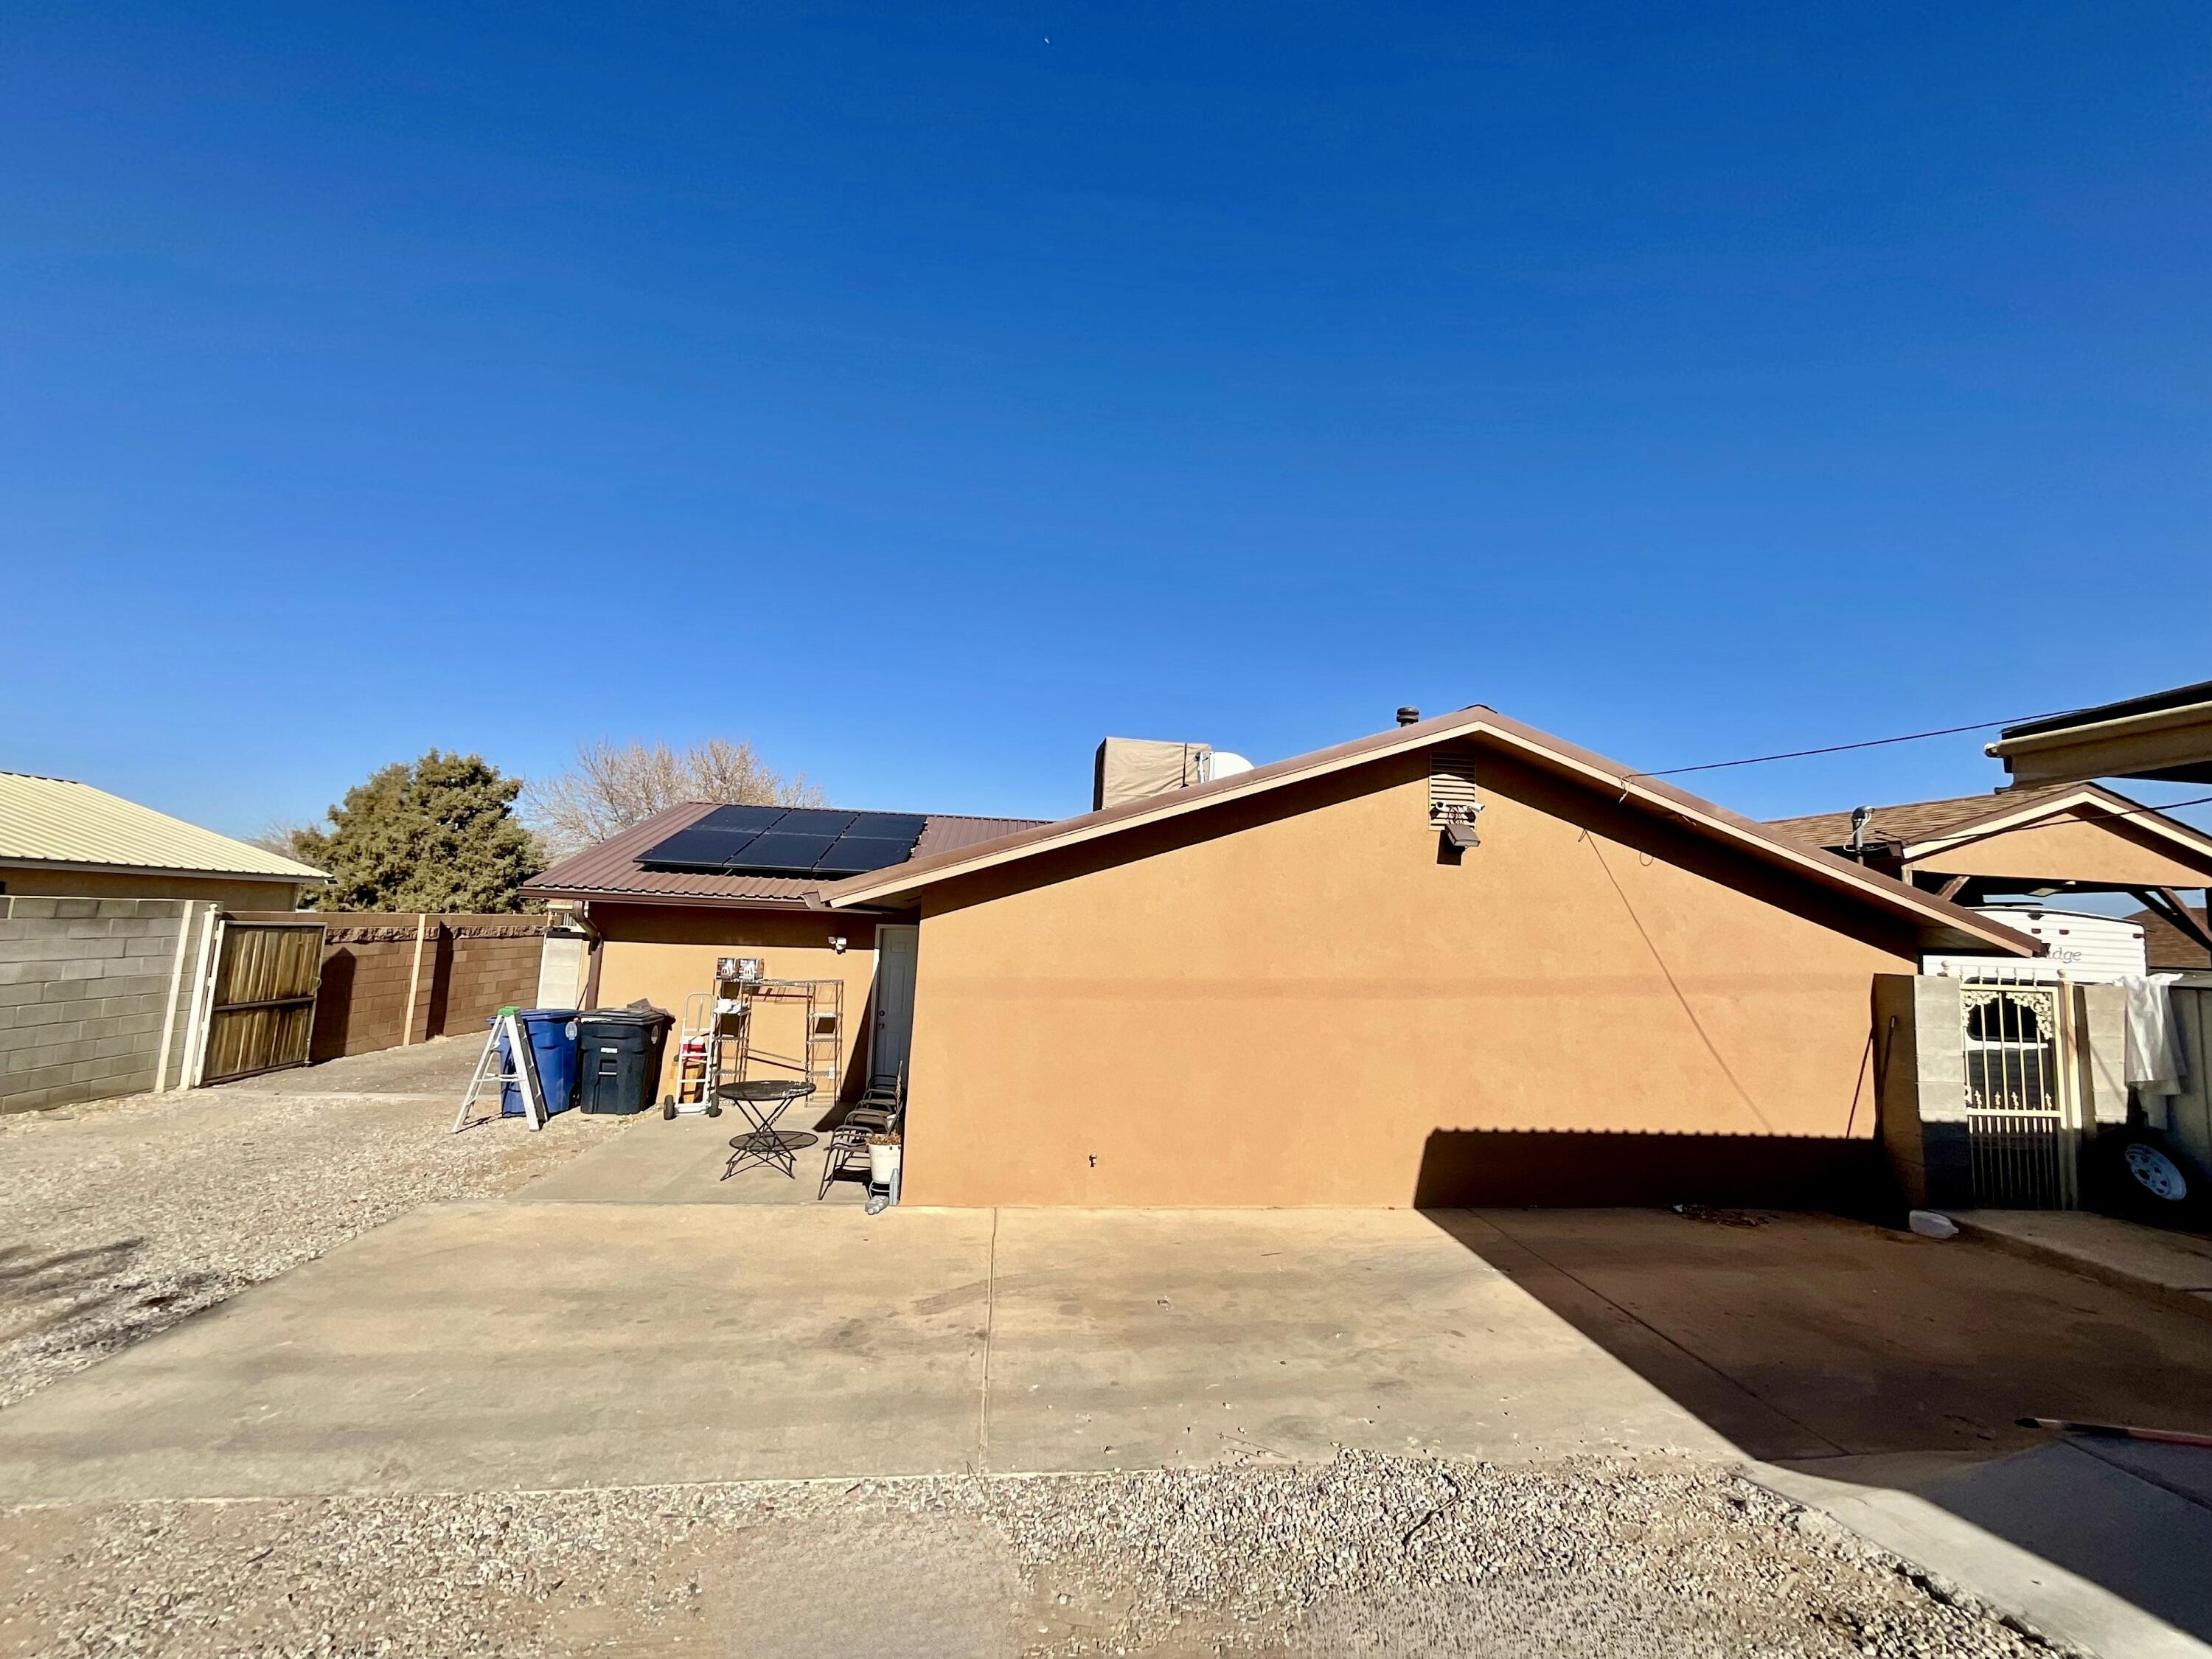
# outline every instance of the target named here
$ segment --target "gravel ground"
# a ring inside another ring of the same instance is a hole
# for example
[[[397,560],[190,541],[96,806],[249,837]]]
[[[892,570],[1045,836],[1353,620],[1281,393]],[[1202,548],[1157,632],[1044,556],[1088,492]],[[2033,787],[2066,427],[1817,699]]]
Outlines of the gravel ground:
[[[625,1121],[564,1112],[534,1136],[516,1119],[486,1123],[456,1137],[449,1133],[455,1107],[481,1048],[475,1041],[441,1040],[180,1096],[137,1096],[67,1110],[0,1117],[0,1407],[426,1201],[500,1196],[580,1151]]]
[[[1725,1471],[1674,1461],[1591,1460],[1510,1468],[1348,1453],[1322,1468],[1267,1464],[1113,1476],[941,1479],[821,1486],[693,1486],[526,1495],[330,1498],[27,1510],[0,1516],[0,1653],[348,1656],[742,1654],[771,1659],[913,1656],[1301,1654],[1643,1659],[1644,1656],[2048,1656],[2059,1650],[1835,1525]]]

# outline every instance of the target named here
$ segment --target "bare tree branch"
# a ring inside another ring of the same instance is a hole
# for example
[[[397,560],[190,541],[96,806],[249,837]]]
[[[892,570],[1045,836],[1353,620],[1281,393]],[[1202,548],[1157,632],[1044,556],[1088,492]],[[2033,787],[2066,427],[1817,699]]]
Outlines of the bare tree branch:
[[[311,826],[292,820],[280,817],[273,819],[260,831],[243,838],[248,844],[287,858],[299,860],[301,856],[297,848],[298,837],[310,830]]]
[[[695,801],[735,805],[820,805],[822,793],[797,774],[787,778],[763,764],[750,743],[715,738],[678,750],[664,743],[630,742],[617,745],[605,739],[580,744],[574,763],[561,774],[530,783],[522,798],[521,812],[556,859],[580,852],[671,806]]]

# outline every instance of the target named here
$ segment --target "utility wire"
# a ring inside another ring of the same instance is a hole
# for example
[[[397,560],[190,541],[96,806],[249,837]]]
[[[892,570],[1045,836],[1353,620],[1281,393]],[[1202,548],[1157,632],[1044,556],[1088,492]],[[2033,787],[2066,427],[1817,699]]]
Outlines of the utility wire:
[[[1627,777],[1663,777],[1847,751],[2007,726],[2051,717],[2048,715],[2033,715],[1986,721],[1898,736],[1721,762],[1628,774]]]

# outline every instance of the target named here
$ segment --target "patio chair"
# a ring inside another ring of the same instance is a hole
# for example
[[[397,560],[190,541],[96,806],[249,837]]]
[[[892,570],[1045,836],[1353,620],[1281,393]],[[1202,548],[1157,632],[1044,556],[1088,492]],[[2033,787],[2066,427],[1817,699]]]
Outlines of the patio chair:
[[[866,1164],[869,1138],[900,1127],[905,1106],[903,1066],[892,1079],[872,1079],[859,1100],[846,1111],[836,1127],[830,1131],[823,1170],[817,1192],[817,1201],[825,1197],[833,1182],[854,1163]]]

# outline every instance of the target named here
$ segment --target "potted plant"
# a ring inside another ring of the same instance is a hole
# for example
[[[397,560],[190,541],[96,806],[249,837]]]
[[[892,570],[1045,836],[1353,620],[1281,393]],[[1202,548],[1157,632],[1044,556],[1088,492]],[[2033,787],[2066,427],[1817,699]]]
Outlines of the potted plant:
[[[902,1148],[902,1135],[895,1129],[872,1133],[867,1139],[871,1188],[889,1193],[896,1188]]]

